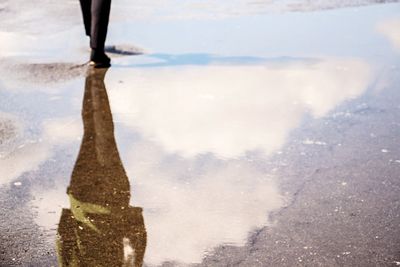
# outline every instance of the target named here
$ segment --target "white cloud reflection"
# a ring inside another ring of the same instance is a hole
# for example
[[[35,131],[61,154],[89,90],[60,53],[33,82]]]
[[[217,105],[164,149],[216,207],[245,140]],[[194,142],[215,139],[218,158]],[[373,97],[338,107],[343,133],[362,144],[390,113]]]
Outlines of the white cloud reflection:
[[[117,121],[139,133],[143,139],[133,145],[125,162],[133,188],[133,203],[144,207],[146,224],[148,229],[149,239],[146,257],[148,263],[157,264],[169,259],[184,262],[199,262],[205,251],[223,242],[243,245],[250,230],[268,224],[268,213],[285,205],[274,178],[269,176],[243,157],[247,151],[263,151],[266,155],[282,147],[290,131],[297,127],[307,113],[316,118],[323,116],[345,100],[359,96],[366,90],[371,78],[369,65],[363,61],[352,59],[326,59],[317,61],[236,66],[195,66],[159,68],[148,68],[110,71],[107,82],[112,107]],[[212,163],[203,163],[200,153],[211,159]]]
[[[152,264],[159,264],[164,261],[169,260],[188,263],[195,262],[200,262],[205,252],[222,243],[244,244],[248,236],[249,231],[268,224],[268,214],[282,206],[284,201],[273,178],[267,175],[252,165],[243,161],[232,161],[205,163],[195,159],[191,160],[178,158],[166,160],[164,151],[150,143],[143,142],[134,146],[127,158],[126,164],[127,170],[131,177],[133,204],[144,207],[146,227],[148,231],[148,245],[146,251],[146,262]]]
[[[9,183],[18,178],[25,173],[33,171],[39,170],[40,166],[52,157],[55,151],[54,146],[69,144],[73,141],[77,141],[78,138],[81,138],[82,129],[81,122],[68,117],[55,120],[47,120],[43,122],[40,135],[30,135],[24,128],[26,122],[22,121],[16,116],[1,112],[0,115],[0,135],[7,130],[6,123],[12,127],[12,136],[3,142],[0,142],[0,186]]]
[[[123,123],[134,129],[147,138],[159,144],[169,153],[177,153],[186,157],[191,157],[199,154],[212,153],[220,157],[229,158],[239,157],[248,151],[261,150],[268,154],[281,147],[290,131],[297,126],[308,112],[316,118],[323,116],[344,100],[358,96],[367,88],[370,80],[370,68],[364,61],[348,59],[328,59],[315,63],[305,62],[272,64],[261,66],[199,66],[137,69],[125,72],[121,69],[109,76],[110,92],[114,112],[118,114],[117,118]]]
[[[75,141],[81,140],[82,136],[83,130],[82,122],[75,117],[63,117],[65,118],[60,118],[49,120],[44,121],[43,126],[43,131],[44,139],[54,144],[61,145],[59,144],[69,143]]]
[[[40,164],[44,162],[48,158],[50,153],[49,148],[38,139],[29,137],[24,134],[24,122],[17,116],[4,112],[0,112],[0,186],[11,182],[21,176],[24,172],[37,170]]]
[[[400,19],[396,18],[398,19],[389,19],[382,22],[378,24],[377,29],[380,33],[384,35],[391,43],[394,48],[399,52],[400,52]]]
[[[26,63],[40,60],[41,63],[46,62],[55,62],[74,61],[82,60],[85,50],[82,51],[80,44],[86,42],[85,37],[82,33],[81,27],[72,27],[70,29],[55,33],[45,35],[41,35],[29,33],[11,32],[0,31],[0,57],[23,57],[23,62]]]
[[[34,141],[23,144],[17,147],[11,152],[4,155],[0,158],[0,185],[6,184],[21,176],[24,173],[30,171],[38,170],[39,166],[47,160],[51,154],[48,147],[40,142]]]

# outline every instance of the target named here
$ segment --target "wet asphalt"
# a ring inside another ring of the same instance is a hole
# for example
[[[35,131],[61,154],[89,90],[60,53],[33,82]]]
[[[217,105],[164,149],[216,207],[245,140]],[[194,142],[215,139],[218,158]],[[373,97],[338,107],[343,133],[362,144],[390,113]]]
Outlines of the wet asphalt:
[[[32,51],[14,41],[27,38],[18,27],[14,29],[10,16],[5,16],[6,28],[0,31],[1,48],[0,61],[0,266],[141,266],[220,266],[400,266],[400,105],[399,24],[400,6],[396,3],[356,7],[291,5],[277,12],[256,14],[250,4],[239,2],[250,9],[237,14],[224,6],[227,17],[211,18],[193,12],[192,16],[157,20],[150,23],[153,14],[147,14],[136,23],[116,18],[112,28],[126,27],[126,32],[116,30],[110,34],[109,42],[117,45],[109,49],[113,66],[107,71],[92,70],[82,65],[88,56],[83,39],[64,50],[70,57],[59,60],[55,50],[67,47],[62,42],[32,43]],[[78,35],[79,29],[64,30],[47,40]],[[9,2],[0,0],[0,12],[15,12]],[[208,10],[193,3],[186,10]],[[117,44],[125,37],[134,44]],[[68,8],[65,17],[70,19],[72,11]],[[165,36],[165,29],[170,29],[169,38]]]

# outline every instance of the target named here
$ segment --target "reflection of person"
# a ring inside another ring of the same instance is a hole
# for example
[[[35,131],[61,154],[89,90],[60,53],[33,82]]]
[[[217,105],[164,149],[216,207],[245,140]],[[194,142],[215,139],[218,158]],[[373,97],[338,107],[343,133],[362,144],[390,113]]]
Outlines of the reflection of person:
[[[109,21],[109,17],[111,5],[111,0],[80,0],[86,34],[86,35],[90,37],[90,47],[91,49],[90,64],[97,68],[106,67],[110,67],[110,58],[105,54],[104,49],[107,32],[108,25]]]
[[[67,190],[70,200],[70,209],[63,209],[58,228],[57,248],[58,252],[59,266],[142,266],[146,243],[146,232],[141,208],[129,206],[130,196],[130,185],[118,152],[114,136],[114,128],[109,104],[104,82],[104,77],[107,69],[91,69],[86,81],[82,113],[84,125],[84,134],[78,157],[73,170],[70,185]],[[129,245],[134,253],[133,255],[123,255]]]

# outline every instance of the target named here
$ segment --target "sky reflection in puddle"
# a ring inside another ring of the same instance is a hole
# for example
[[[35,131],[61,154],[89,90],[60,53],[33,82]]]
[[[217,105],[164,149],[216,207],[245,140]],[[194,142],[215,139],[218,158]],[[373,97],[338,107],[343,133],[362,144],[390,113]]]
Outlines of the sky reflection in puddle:
[[[290,131],[298,127],[304,117],[310,115],[317,118],[325,115],[343,101],[361,95],[367,88],[371,80],[370,66],[361,60],[343,59],[326,59],[313,62],[300,61],[254,65],[221,65],[162,67],[132,69],[112,67],[106,79],[106,83],[117,127],[124,133],[119,140],[123,161],[132,185],[133,199],[136,205],[144,207],[144,214],[148,231],[148,243],[146,259],[149,263],[160,263],[165,260],[173,260],[185,262],[199,262],[204,252],[222,243],[243,244],[248,236],[248,232],[269,223],[267,214],[283,206],[284,198],[279,191],[276,177],[251,160],[248,153],[253,154],[252,158],[261,159],[282,148]],[[37,192],[39,210],[38,223],[53,228],[59,214],[48,214],[39,211],[51,210],[40,205],[51,203],[65,206],[65,187],[61,186],[53,192]],[[44,125],[53,140],[73,140],[79,120],[60,119]],[[343,87],[351,89],[343,91]]]
[[[246,154],[257,151],[266,157],[282,147],[291,130],[299,126],[303,118],[309,114],[316,118],[324,116],[336,106],[347,99],[361,95],[367,88],[371,79],[369,65],[358,60],[326,59],[313,63],[306,61],[251,66],[231,65],[192,66],[129,70],[115,68],[110,71],[108,82],[115,115],[118,122],[135,132],[140,141],[133,144],[126,158],[128,172],[133,174],[137,190],[136,200],[148,210],[146,219],[149,231],[148,257],[160,260],[169,258],[187,262],[200,260],[203,251],[223,242],[239,244],[245,241],[248,232],[268,222],[265,215],[283,205],[283,199],[278,190],[275,178],[247,159]],[[176,246],[168,246],[173,241]]]

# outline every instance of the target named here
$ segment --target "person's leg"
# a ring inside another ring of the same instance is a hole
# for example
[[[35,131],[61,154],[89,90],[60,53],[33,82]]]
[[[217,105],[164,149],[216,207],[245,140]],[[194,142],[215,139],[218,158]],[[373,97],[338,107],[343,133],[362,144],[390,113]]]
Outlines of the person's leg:
[[[107,32],[111,4],[111,0],[91,0],[91,18],[90,41],[91,53],[90,60],[91,60],[90,64],[98,68],[110,67],[110,58],[105,54],[104,49]]]
[[[92,0],[91,11],[91,29],[90,34],[91,38],[90,45],[92,49],[98,51],[96,52],[104,53],[104,48],[109,20],[110,9],[111,5],[111,0]]]
[[[84,25],[85,27],[85,31],[87,36],[90,36],[91,28],[91,6],[92,0],[80,0],[80,4],[82,12]]]

